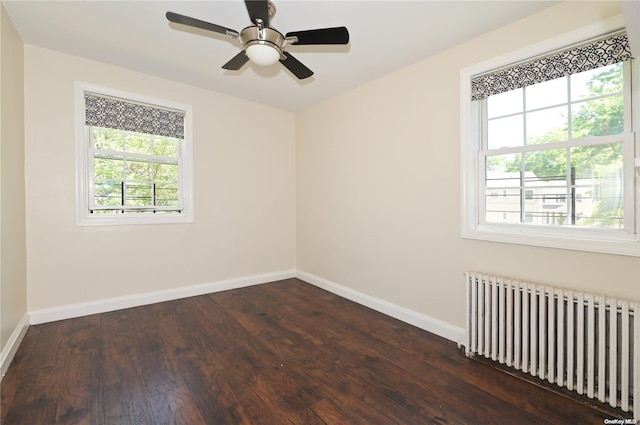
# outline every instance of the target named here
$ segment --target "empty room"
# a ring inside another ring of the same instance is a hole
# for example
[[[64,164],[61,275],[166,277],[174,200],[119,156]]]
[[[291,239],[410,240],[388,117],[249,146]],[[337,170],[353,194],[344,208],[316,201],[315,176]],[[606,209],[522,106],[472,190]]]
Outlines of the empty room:
[[[332,424],[633,424],[640,415],[640,137],[640,3],[636,1],[324,1],[278,0],[171,1],[0,1],[0,423],[4,425]]]

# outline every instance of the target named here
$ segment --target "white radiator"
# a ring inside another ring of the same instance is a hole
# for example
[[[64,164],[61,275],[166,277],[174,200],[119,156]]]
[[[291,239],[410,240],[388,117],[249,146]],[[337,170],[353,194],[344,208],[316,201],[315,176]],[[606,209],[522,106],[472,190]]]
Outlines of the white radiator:
[[[467,297],[466,356],[482,356],[594,399],[629,412],[640,413],[640,316],[637,303],[615,298],[568,290],[496,276],[466,272]]]

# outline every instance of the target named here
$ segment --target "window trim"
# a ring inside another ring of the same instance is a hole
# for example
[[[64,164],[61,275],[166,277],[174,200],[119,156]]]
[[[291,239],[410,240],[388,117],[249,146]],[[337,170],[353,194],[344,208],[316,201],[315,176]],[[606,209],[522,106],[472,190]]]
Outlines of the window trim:
[[[181,223],[194,223],[193,183],[192,128],[192,106],[169,101],[80,82],[75,82],[75,135],[76,165],[76,226],[98,226]],[[185,132],[183,141],[180,145],[182,165],[181,175],[182,187],[182,204],[183,210],[179,213],[173,214],[113,215],[91,214],[89,210],[90,204],[89,196],[91,192],[90,183],[92,177],[88,174],[92,167],[88,164],[89,142],[89,132],[88,127],[85,123],[85,104],[84,98],[85,92],[89,92],[172,109],[180,110],[185,112]]]
[[[544,247],[614,254],[640,257],[640,171],[638,158],[632,159],[631,170],[627,170],[625,185],[635,198],[630,220],[635,224],[634,234],[625,231],[618,232],[601,229],[548,228],[523,224],[483,224],[480,218],[480,196],[484,191],[482,183],[479,179],[481,130],[477,120],[480,102],[471,100],[471,79],[475,76],[533,57],[539,56],[566,46],[572,45],[623,28],[625,23],[620,15],[616,17],[587,26],[536,44],[483,62],[463,69],[460,73],[461,151],[461,238]],[[637,84],[632,84],[633,110],[638,111],[640,106],[640,91]],[[632,60],[632,71],[636,81],[640,71],[640,59]],[[637,135],[633,133],[634,140],[627,145],[638,154],[640,148]],[[640,114],[636,113],[632,125],[636,132],[640,127]]]

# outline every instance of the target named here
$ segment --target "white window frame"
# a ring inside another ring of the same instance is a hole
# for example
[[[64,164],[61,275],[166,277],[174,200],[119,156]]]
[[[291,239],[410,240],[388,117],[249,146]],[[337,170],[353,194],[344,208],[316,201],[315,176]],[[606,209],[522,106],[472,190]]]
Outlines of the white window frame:
[[[625,196],[632,196],[625,201],[625,231],[615,230],[538,226],[522,224],[492,224],[484,222],[483,197],[484,193],[482,145],[482,137],[479,120],[480,101],[471,101],[471,80],[475,76],[541,55],[606,34],[624,27],[622,17],[618,16],[539,43],[463,69],[460,74],[461,134],[461,238],[546,247],[632,256],[640,256],[640,157],[640,146],[636,132],[640,129],[640,92],[639,88],[640,60],[635,58],[631,63],[633,80],[631,89],[633,105],[632,132],[630,136],[618,136],[618,140],[627,137],[625,145],[625,158],[632,157],[631,161],[626,161],[624,172]]]
[[[81,226],[99,226],[153,224],[194,223],[193,180],[192,136],[192,110],[190,105],[183,104],[79,82],[75,82],[75,123],[76,133],[75,137],[76,161],[76,225]],[[93,164],[89,160],[92,148],[89,127],[85,123],[85,92],[93,93],[176,110],[185,111],[185,131],[184,138],[180,144],[180,158],[181,164],[179,173],[182,211],[170,214],[94,214],[90,212],[91,198],[93,191],[92,185],[93,177]]]

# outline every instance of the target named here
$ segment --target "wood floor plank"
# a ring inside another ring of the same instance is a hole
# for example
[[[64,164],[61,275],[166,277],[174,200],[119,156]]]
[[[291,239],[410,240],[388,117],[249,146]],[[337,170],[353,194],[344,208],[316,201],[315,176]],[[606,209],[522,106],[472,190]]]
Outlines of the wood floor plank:
[[[32,348],[36,351],[28,355],[28,364],[22,364],[22,375],[18,382],[18,390],[4,420],[3,425],[22,424],[55,424],[58,396],[63,378],[70,331],[73,321],[67,320],[59,322],[41,325],[36,343]],[[37,383],[37,385],[23,385],[22,376],[28,383]]]
[[[103,422],[109,424],[155,425],[155,419],[152,414],[151,403],[140,375],[140,370],[137,357],[138,339],[131,325],[131,312],[127,310],[122,310],[101,315],[102,375],[101,388],[102,386],[101,403]]]
[[[133,330],[139,339],[136,349],[135,355],[140,366],[140,376],[146,387],[146,390],[150,397],[155,397],[169,391],[175,390],[185,385],[171,360],[176,354],[177,347],[168,341],[166,336],[169,329],[166,325],[171,325],[177,318],[156,315],[159,306],[148,306],[129,310]],[[188,344],[183,342],[184,347]]]
[[[415,424],[460,425],[528,423],[557,425],[572,424],[602,424],[611,415],[548,391],[466,357],[451,342],[294,279],[30,327],[2,384],[0,422],[4,425],[64,425],[78,424],[121,425],[218,425],[338,425],[345,424],[382,425]]]
[[[202,417],[199,409],[192,397],[191,392],[184,387],[178,387],[167,390],[152,397],[153,414],[158,425],[207,425],[207,423]]]
[[[38,348],[44,348],[36,346],[41,331],[41,327],[30,327],[24,337],[19,349],[16,353],[0,385],[0,425],[5,423],[10,406],[14,406],[13,401],[17,394],[17,404],[20,404],[20,400],[24,400],[30,391],[30,387],[23,384],[24,377],[28,380],[34,378],[28,374],[32,362],[30,356],[37,356],[39,352]]]
[[[61,384],[56,407],[56,424],[65,424],[88,425],[100,422],[101,418],[98,402],[101,390],[100,385],[102,380],[101,357],[102,345],[99,337],[100,323],[100,316],[94,315],[76,319],[72,321],[67,352],[66,365]]]

